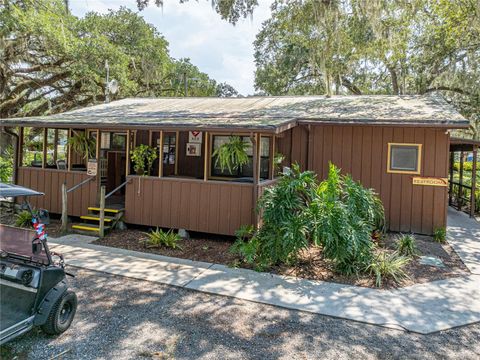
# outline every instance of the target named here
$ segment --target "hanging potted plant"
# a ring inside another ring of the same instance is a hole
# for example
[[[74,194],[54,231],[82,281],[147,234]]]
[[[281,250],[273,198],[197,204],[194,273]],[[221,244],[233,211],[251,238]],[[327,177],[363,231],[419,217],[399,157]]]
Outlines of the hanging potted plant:
[[[137,175],[144,175],[148,176],[149,175],[154,162],[158,156],[157,149],[144,144],[138,146],[132,151],[131,155],[131,159],[134,164],[134,170]]]
[[[236,170],[242,166],[246,165],[249,161],[247,151],[251,145],[242,140],[239,136],[230,136],[229,141],[221,145],[214,151],[212,155],[215,159],[215,166],[220,166],[222,173],[227,169],[231,175],[235,169]]]
[[[75,134],[67,140],[67,146],[70,146],[73,151],[79,154],[83,154],[82,158],[87,159],[95,157],[95,140],[87,136],[86,132],[74,132]]]

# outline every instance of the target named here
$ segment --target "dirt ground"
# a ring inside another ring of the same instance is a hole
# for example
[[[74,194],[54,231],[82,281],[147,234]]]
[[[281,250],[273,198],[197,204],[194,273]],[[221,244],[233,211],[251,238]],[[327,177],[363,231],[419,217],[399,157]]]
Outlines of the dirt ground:
[[[144,281],[69,267],[76,277],[68,280],[78,297],[78,311],[70,329],[58,337],[45,335],[40,329],[35,329],[0,348],[1,360],[94,359],[203,359],[207,360],[224,359],[298,360],[325,359],[345,360],[356,359],[450,359],[475,360],[480,358],[480,323],[427,335],[422,335],[340,319],[281,308]]]
[[[146,247],[145,243],[147,228],[141,229],[131,229],[124,231],[113,231],[103,239],[99,239],[95,243],[103,245],[122,248],[174,257],[222,264],[233,267],[252,268],[249,264],[244,263],[237,255],[232,254],[229,250],[234,241],[233,237],[218,236],[196,233],[191,233],[191,238],[187,240],[182,240],[178,243],[182,249],[172,249],[163,247],[155,248]],[[435,256],[441,259],[446,267],[441,268],[420,264],[418,257],[413,259],[405,268],[409,278],[398,285],[388,281],[384,283],[383,288],[389,288],[395,286],[404,286],[444,279],[467,274],[468,270],[460,259],[449,245],[436,243],[429,236],[416,235],[417,247],[421,255]],[[373,277],[366,274],[343,276],[334,272],[332,263],[323,259],[320,248],[312,247],[300,254],[298,263],[294,266],[278,266],[269,270],[274,273],[314,280],[329,281],[367,287],[375,287],[375,282]],[[395,239],[398,234],[391,233],[386,236],[384,247],[393,251]]]

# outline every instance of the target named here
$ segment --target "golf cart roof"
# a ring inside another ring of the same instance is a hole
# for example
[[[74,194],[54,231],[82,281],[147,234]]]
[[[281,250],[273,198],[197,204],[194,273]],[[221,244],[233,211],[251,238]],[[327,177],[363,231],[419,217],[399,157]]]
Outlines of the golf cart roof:
[[[35,190],[20,186],[16,185],[1,183],[0,181],[0,197],[5,198],[9,197],[28,196],[35,196],[44,195],[44,193],[36,191]]]

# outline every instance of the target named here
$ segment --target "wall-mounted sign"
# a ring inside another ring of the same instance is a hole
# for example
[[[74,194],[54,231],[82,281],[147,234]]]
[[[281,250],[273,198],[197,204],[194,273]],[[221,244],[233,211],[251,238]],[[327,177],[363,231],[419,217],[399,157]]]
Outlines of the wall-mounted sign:
[[[202,132],[200,131],[189,131],[189,143],[202,143]]]
[[[92,176],[96,176],[97,174],[97,170],[98,166],[97,161],[96,159],[89,159],[87,165],[87,175]]]
[[[110,149],[110,133],[108,132],[102,132],[101,135],[101,149]]]
[[[415,185],[430,186],[434,186],[447,187],[448,185],[448,180],[447,178],[427,177],[413,177],[412,184]]]
[[[201,156],[201,144],[195,143],[187,143],[186,151],[186,155],[189,156]]]

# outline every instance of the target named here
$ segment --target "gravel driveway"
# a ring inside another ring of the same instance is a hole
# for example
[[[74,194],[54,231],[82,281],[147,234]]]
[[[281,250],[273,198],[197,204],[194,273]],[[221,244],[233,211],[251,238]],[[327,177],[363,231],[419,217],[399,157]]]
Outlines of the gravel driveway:
[[[36,329],[1,348],[1,359],[143,359],[337,359],[428,359],[447,358],[480,359],[480,323],[469,326],[429,335],[418,335],[334,318],[295,311],[219,296],[205,294],[170,286],[73,268],[68,268],[78,276],[71,281],[79,299],[79,306],[76,318],[70,329],[59,337],[48,337]]]

